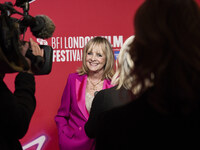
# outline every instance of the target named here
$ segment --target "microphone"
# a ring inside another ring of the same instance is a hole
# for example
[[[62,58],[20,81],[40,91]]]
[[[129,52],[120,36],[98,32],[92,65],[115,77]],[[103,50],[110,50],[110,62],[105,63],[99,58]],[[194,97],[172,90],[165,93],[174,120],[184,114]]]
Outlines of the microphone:
[[[42,15],[37,15],[35,18],[35,22],[32,24],[30,26],[31,31],[34,36],[38,38],[46,39],[52,37],[52,35],[55,30],[55,26],[53,22],[48,16]]]
[[[33,17],[29,15],[28,15],[23,18],[23,19],[20,23],[20,30],[23,34],[24,29],[29,26],[32,33],[36,38],[46,39],[52,37],[52,35],[55,30],[55,26],[53,22],[48,16],[42,15],[38,15],[35,17]]]

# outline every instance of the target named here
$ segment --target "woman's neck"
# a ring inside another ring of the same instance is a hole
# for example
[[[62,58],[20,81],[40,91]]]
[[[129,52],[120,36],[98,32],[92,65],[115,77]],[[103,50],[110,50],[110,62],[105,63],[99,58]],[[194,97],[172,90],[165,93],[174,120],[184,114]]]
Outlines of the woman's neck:
[[[101,80],[103,77],[103,72],[96,72],[98,73],[94,72],[89,72],[88,77],[92,80]]]

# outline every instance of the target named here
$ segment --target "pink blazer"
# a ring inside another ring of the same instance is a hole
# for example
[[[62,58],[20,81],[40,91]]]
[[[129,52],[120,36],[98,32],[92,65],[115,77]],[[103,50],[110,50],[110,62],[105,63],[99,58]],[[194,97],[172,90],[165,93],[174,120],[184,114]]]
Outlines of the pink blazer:
[[[73,74],[69,74],[66,86],[63,93],[60,107],[56,116],[55,115],[55,120],[57,125],[59,137],[59,144],[60,150],[91,150],[95,149],[95,141],[92,139],[88,138],[84,130],[84,126],[88,119],[89,115],[85,105],[85,93],[87,81],[87,75],[79,75],[76,73],[71,73]],[[112,87],[110,80],[104,80],[103,86],[103,90],[104,89]]]

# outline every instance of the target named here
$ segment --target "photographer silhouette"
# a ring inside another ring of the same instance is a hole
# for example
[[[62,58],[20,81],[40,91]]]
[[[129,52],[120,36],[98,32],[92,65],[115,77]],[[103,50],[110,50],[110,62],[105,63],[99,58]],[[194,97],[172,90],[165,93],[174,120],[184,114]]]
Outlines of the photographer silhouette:
[[[27,51],[31,52],[32,59],[45,58],[45,54],[44,49],[35,42],[30,38],[30,41],[26,42],[20,40],[20,36],[19,25],[17,22],[13,22],[12,18],[7,14],[7,8],[5,4],[0,4],[1,15],[0,16],[0,103],[1,101],[0,108],[0,150],[22,150],[22,147],[19,141],[19,139],[23,138],[27,131],[29,126],[30,121],[34,112],[36,106],[35,91],[35,79],[34,74],[38,74],[37,73],[34,67],[35,59],[34,61],[27,57]],[[4,81],[5,74],[14,72],[18,72],[15,79],[15,89],[12,93],[7,86]]]
[[[0,149],[3,150],[22,150],[22,146],[18,140],[22,138],[26,133],[28,129],[30,121],[35,109],[36,104],[35,95],[34,97],[35,91],[35,79],[33,73],[31,69],[31,61],[27,58],[25,57],[29,66],[29,70],[24,70],[19,72],[15,79],[15,89],[14,93],[11,92],[6,85],[3,80],[5,73],[0,73],[0,95],[1,99],[0,112],[0,128],[1,132],[0,139]],[[31,39],[30,40],[30,46],[32,50],[34,55],[43,56],[44,51],[40,48],[38,44],[36,43]],[[25,43],[25,45],[21,46],[21,53],[24,55],[29,48],[29,43]],[[2,47],[0,44],[0,51],[2,51]]]

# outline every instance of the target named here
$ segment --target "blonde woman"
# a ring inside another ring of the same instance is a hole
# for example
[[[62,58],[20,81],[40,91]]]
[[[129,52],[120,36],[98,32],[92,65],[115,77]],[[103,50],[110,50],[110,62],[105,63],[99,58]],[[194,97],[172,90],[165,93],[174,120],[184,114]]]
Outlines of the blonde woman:
[[[100,37],[95,37],[88,42],[85,47],[83,53],[83,63],[82,67],[78,69],[76,73],[69,74],[66,86],[64,90],[61,102],[61,105],[55,118],[56,123],[58,128],[59,140],[59,144],[60,150],[93,150],[95,146],[95,142],[87,137],[84,130],[84,126],[89,116],[91,106],[94,96],[98,91],[112,87],[111,83],[111,79],[114,73],[113,67],[114,65],[114,55],[110,44],[106,38]]]

